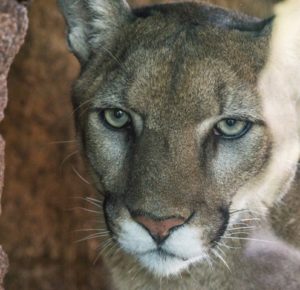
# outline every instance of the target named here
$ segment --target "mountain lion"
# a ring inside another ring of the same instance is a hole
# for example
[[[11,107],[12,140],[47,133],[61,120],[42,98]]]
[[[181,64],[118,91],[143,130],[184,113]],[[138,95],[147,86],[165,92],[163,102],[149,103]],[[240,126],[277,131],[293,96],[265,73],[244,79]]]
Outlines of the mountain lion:
[[[117,289],[139,290],[256,289],[300,289],[300,254],[296,247],[300,244],[298,220],[299,188],[296,176],[299,157],[299,124],[298,119],[299,75],[299,0],[290,0],[288,8],[278,8],[278,18],[263,20],[200,2],[184,1],[133,9],[123,0],[59,0],[60,6],[67,22],[69,47],[81,63],[81,74],[74,87],[72,100],[75,110],[78,135],[96,187],[104,196],[103,210],[108,231],[104,244],[108,248],[104,258],[110,266]],[[279,235],[288,240],[289,244],[278,238]]]

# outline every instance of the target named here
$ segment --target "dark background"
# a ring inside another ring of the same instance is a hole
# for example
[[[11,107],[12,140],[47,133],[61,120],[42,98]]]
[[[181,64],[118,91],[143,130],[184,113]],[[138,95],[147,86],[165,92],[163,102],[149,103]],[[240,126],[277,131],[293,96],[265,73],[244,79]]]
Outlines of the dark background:
[[[76,59],[66,51],[64,36],[64,26],[62,18],[57,9],[55,0],[33,0],[29,9],[30,25],[26,41],[11,70],[9,78],[9,103],[1,130],[6,140],[6,161],[5,184],[3,196],[3,210],[0,222],[0,242],[4,247],[10,258],[10,271],[6,279],[6,290],[89,290],[94,289],[101,290],[108,289],[109,276],[100,258],[94,266],[93,262],[97,254],[98,241],[94,239],[79,243],[74,242],[85,235],[74,230],[93,227],[98,216],[75,207],[92,208],[79,197],[94,196],[94,190],[78,176],[77,172],[87,179],[87,175],[83,166],[74,140],[73,117],[69,95],[71,85],[78,72],[78,65]],[[261,4],[264,0],[216,0],[212,1],[221,4],[228,2],[231,6],[254,15],[264,16],[269,15],[272,0],[266,0],[266,6],[256,10],[255,3]],[[141,5],[152,1],[135,0],[130,3]]]

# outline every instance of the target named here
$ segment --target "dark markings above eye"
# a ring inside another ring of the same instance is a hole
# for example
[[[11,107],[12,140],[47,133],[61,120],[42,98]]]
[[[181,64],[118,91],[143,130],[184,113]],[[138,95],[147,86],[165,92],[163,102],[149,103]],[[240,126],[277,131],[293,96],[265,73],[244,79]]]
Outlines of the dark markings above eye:
[[[221,137],[225,139],[237,139],[242,137],[251,129],[252,123],[253,122],[242,120],[240,120],[232,118],[226,118],[217,123],[215,127],[214,128],[214,134]]]

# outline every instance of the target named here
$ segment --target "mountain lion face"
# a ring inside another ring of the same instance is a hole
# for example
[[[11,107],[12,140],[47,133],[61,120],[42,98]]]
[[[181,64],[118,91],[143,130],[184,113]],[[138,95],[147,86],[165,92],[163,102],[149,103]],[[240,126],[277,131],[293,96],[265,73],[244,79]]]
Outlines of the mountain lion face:
[[[238,224],[250,214],[263,214],[285,191],[294,175],[296,167],[294,163],[280,167],[283,163],[274,160],[274,150],[281,150],[275,143],[276,128],[272,127],[264,106],[269,101],[263,100],[258,91],[257,79],[266,61],[271,23],[238,15],[215,7],[195,3],[171,4],[131,11],[123,1],[62,1],[61,5],[66,16],[69,27],[69,45],[82,64],[82,72],[74,87],[73,100],[76,111],[77,128],[82,141],[82,146],[98,190],[105,195],[104,210],[107,226],[114,240],[123,251],[132,255],[148,270],[160,276],[179,273],[193,263],[203,263],[215,253],[218,244],[225,242],[233,226]],[[269,174],[275,168],[283,172],[278,183],[269,188]]]

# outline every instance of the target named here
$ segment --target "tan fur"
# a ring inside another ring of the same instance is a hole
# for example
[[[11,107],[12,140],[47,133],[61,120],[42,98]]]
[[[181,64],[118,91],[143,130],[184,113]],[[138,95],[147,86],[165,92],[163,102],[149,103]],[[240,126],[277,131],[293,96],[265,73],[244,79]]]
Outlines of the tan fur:
[[[127,290],[232,289],[300,289],[300,252],[274,236],[267,219],[270,210],[288,192],[295,177],[299,157],[298,80],[294,77],[299,68],[281,56],[281,51],[290,51],[297,59],[298,47],[297,30],[281,44],[281,22],[286,23],[288,13],[283,7],[275,24],[200,3],[186,1],[131,11],[123,0],[92,0],[86,1],[60,0],[69,28],[69,46],[82,63],[82,72],[73,90],[73,101],[76,111],[77,127],[83,150],[97,188],[105,197],[103,209],[112,240],[107,236],[104,243],[113,245],[104,258],[111,267],[117,289]],[[252,125],[248,132],[239,138],[228,140],[216,134],[216,125],[225,118],[251,121]],[[142,217],[157,224],[161,221],[185,220],[159,245],[136,217]],[[121,130],[111,128],[104,119],[104,111],[114,108],[123,109],[131,118],[131,125]],[[280,216],[282,211],[273,213],[277,232],[282,233]],[[295,0],[286,5],[298,5]],[[285,71],[292,72],[287,79]]]

